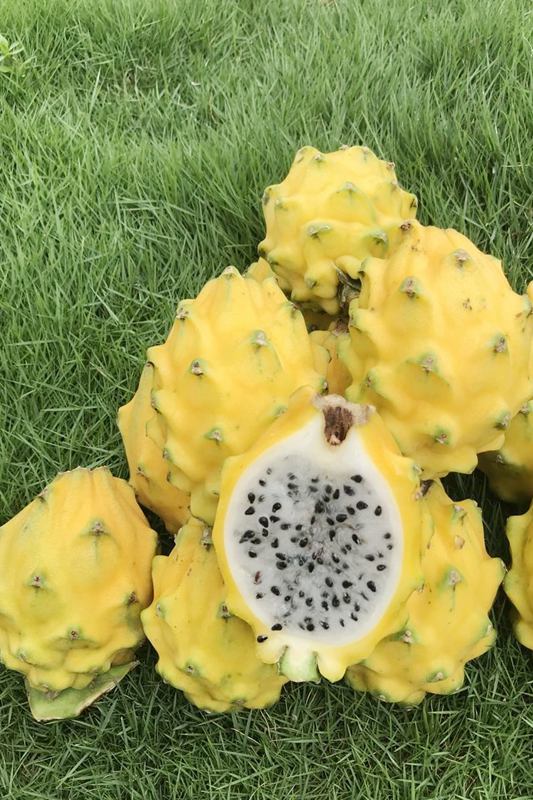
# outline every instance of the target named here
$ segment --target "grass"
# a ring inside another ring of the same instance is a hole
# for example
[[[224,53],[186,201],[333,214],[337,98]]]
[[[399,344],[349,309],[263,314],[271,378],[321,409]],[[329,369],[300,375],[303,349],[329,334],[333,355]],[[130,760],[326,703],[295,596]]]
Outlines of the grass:
[[[362,2],[173,0],[3,0],[0,33],[25,49],[12,59],[24,66],[0,72],[0,431],[0,522],[9,519],[59,471],[79,465],[109,464],[117,474],[126,475],[114,414],[135,388],[146,346],[164,339],[178,299],[196,292],[205,280],[230,262],[242,267],[252,260],[263,230],[259,199],[265,186],[282,178],[297,147],[309,142],[327,151],[345,143],[363,143],[396,163],[401,182],[420,196],[422,221],[457,227],[503,260],[513,285],[520,291],[533,276],[527,260],[532,227],[530,155],[531,15],[526,0],[366,1]],[[42,726],[30,720],[21,679],[13,673],[0,672],[0,790],[8,800],[200,798],[261,800],[489,799],[532,799],[533,673],[531,658],[512,638],[502,600],[495,610],[501,634],[497,648],[469,667],[465,691],[451,698],[432,697],[414,711],[391,707],[339,685],[293,686],[273,710],[209,717],[193,708],[153,673],[154,655],[145,647],[141,666],[119,688],[76,721]],[[465,478],[451,487],[483,501],[490,550],[501,552],[504,510],[489,497],[482,479]]]

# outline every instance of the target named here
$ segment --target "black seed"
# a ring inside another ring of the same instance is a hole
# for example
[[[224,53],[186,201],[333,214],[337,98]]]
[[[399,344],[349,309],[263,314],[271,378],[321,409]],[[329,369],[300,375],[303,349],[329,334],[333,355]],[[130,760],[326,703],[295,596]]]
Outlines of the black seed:
[[[268,527],[269,523],[268,517],[262,516],[258,519],[259,523],[262,527]]]
[[[259,571],[257,571],[254,576],[254,583],[256,584],[260,582],[261,578],[261,572]]]
[[[303,566],[306,563],[307,559],[305,556],[299,556],[298,558],[298,562],[299,566]]]
[[[288,523],[282,523],[280,526],[281,529],[283,530],[287,530],[292,526]]]
[[[351,475],[351,480],[357,483],[363,482],[362,481],[363,479],[361,475],[353,475],[352,477]]]
[[[321,606],[324,610],[328,611],[329,609],[329,604],[324,600],[323,602],[322,600]]]
[[[255,537],[255,538],[251,540],[251,543],[255,545],[261,544],[261,538],[259,537]]]
[[[276,586],[272,586],[270,590],[274,595],[278,596],[280,595],[280,591],[278,587]]]
[[[279,516],[271,515],[270,517],[270,521],[274,523],[279,521],[280,517]]]
[[[342,627],[345,627],[345,624],[343,619],[341,619],[340,618],[339,623]]]
[[[388,544],[387,547],[388,550],[392,550],[393,549],[393,545],[392,544]]]
[[[282,508],[281,503],[277,502],[275,502],[272,507],[272,511],[273,513],[276,512]]]
[[[327,517],[326,520],[327,524],[331,526],[333,526],[335,523],[334,519],[330,517]]]
[[[336,489],[333,494],[333,499],[339,499],[340,495],[340,490],[338,489]]]
[[[293,537],[291,537],[290,540],[291,543],[296,544],[298,540],[299,539],[295,536]]]
[[[287,560],[287,556],[283,553],[282,552],[278,552],[277,554],[276,552],[276,557],[281,560]]]
[[[298,592],[298,596],[301,598],[303,598],[305,596],[305,592],[301,590]]]
[[[388,532],[384,534],[384,539],[390,539],[392,538],[391,533]]]
[[[300,531],[303,529],[303,524],[300,523],[295,526],[295,530],[299,532]]]
[[[345,508],[350,515],[354,515],[355,514],[355,510],[353,507],[349,506]]]
[[[367,554],[369,555],[365,555],[365,559],[369,561],[369,562],[373,562],[375,560],[375,556],[371,554]]]
[[[305,630],[305,627],[302,622],[298,623],[298,627],[303,630]]]
[[[368,602],[368,598],[369,599],[364,593],[365,592],[361,592],[361,595],[364,600]]]
[[[270,467],[266,469],[266,473],[267,475],[271,475],[272,473],[272,468]]]
[[[360,610],[360,606],[357,602],[354,604],[354,608],[355,612],[359,612]]]
[[[338,514],[336,517],[336,521],[340,523],[346,521],[347,517],[347,515],[345,514]]]
[[[248,494],[248,499],[251,505],[252,504],[253,504],[255,500],[255,494],[251,492],[249,493]]]
[[[298,485],[294,483],[290,482],[288,485],[289,490],[294,491],[298,489]]]
[[[301,547],[305,547],[308,543],[308,539],[304,537],[304,538],[299,541],[299,546]]]
[[[244,543],[244,542],[249,540],[255,535],[255,531],[248,530],[243,534],[239,540],[239,543]]]
[[[258,502],[261,503],[263,503],[265,499],[265,495],[261,494],[258,498]]]
[[[327,484],[325,487],[325,491],[328,495],[332,493],[333,489],[331,485]]]
[[[263,487],[267,486],[266,485],[266,481],[264,479],[260,479],[259,482],[259,484]]]
[[[368,504],[363,501],[358,501],[356,504],[357,509],[362,510],[366,509],[368,506]]]
[[[349,564],[347,562],[343,562],[342,566],[344,570],[348,570],[349,568]]]
[[[372,581],[368,581],[366,585],[372,592],[376,592],[376,586],[374,582]]]
[[[379,552],[378,553],[378,558],[382,558],[380,559],[384,558],[384,557],[383,553]]]
[[[333,586],[333,581],[328,575],[325,580],[325,584],[330,588]]]
[[[266,641],[268,638],[268,636],[264,635],[260,635],[258,636],[257,637],[257,641],[258,643],[262,643]]]
[[[282,626],[283,627],[281,623],[277,623],[270,627],[272,631],[277,631],[282,630]]]
[[[321,593],[321,597],[324,598],[325,598],[329,597],[329,593],[328,591],[324,591]]]
[[[255,551],[251,550],[249,551],[248,552],[248,556],[251,558],[255,558],[257,557],[257,553]]]
[[[304,617],[304,622],[312,622],[312,618],[308,616]]]
[[[342,587],[346,589],[351,587],[353,585],[351,581],[346,580],[342,582]]]
[[[375,507],[374,513],[376,516],[380,516],[382,513],[382,507],[379,505]]]
[[[335,594],[332,599],[332,604],[335,608],[339,607],[340,603],[340,601],[339,599]]]
[[[329,537],[330,541],[333,541],[336,535],[336,531],[334,530],[330,530],[329,533]]]
[[[255,514],[255,510],[253,506],[251,506],[245,510],[245,515],[251,515]]]
[[[295,474],[291,472],[290,474],[289,472],[287,476],[289,480],[296,480],[296,476]]]
[[[313,598],[311,597],[307,597],[305,601],[306,606],[311,607],[313,603]]]
[[[361,544],[361,540],[359,538],[356,534],[352,534],[352,540],[355,544],[359,545]]]
[[[329,630],[329,624],[325,621],[321,621],[321,623],[320,623],[323,628],[327,630],[328,628]]]
[[[277,561],[276,566],[279,570],[284,570],[286,567],[287,569],[287,563],[283,562],[278,562]]]
[[[320,500],[316,502],[314,510],[315,510],[315,513],[320,514],[324,512],[325,511],[325,507],[324,503]]]
[[[263,529],[262,532],[262,536],[266,538],[267,537],[269,536],[269,531],[267,529]]]
[[[285,603],[286,602],[290,602],[292,598],[290,595],[286,595],[284,598]]]
[[[308,631],[313,631],[315,627],[313,623],[309,622],[311,623],[307,623],[306,627]]]
[[[311,477],[311,482],[314,483],[318,483],[319,481],[319,477],[313,477],[312,479]]]
[[[318,487],[314,486],[309,486],[308,489],[310,492],[315,493],[318,491]]]
[[[349,485],[344,485],[343,488],[344,492],[349,496],[353,496],[355,492],[354,488]]]
[[[257,593],[256,595],[256,599],[262,599],[264,596],[264,594],[262,593]]]
[[[314,570],[315,566],[313,562],[312,562],[308,564],[307,568],[309,573],[312,573]]]
[[[279,540],[277,537],[273,539],[271,543],[270,543],[272,548],[277,549],[275,548],[279,547]]]
[[[349,603],[351,602],[351,598],[349,594],[348,593],[344,593],[343,596],[343,600],[345,603]]]
[[[332,558],[333,563],[337,564],[340,562],[340,558],[335,554],[332,554],[331,558]]]
[[[380,571],[382,571],[386,569],[387,568],[385,564],[378,564],[377,566],[377,570]]]
[[[335,574],[339,575],[342,574],[342,570],[338,568],[335,569]]]
[[[358,617],[353,613],[351,613],[351,615],[350,615],[352,620],[356,622],[358,621]]]

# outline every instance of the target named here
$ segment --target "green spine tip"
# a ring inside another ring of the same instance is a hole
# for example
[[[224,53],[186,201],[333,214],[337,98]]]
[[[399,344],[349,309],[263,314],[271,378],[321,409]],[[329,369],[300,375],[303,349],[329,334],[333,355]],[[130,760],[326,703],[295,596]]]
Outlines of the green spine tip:
[[[417,280],[413,277],[406,277],[403,281],[400,287],[400,292],[404,293],[411,299],[418,297],[421,293],[420,285]]]
[[[383,231],[378,231],[371,234],[371,237],[376,244],[381,245],[388,246],[388,239],[387,234]]]
[[[470,258],[469,254],[463,249],[458,249],[452,254],[457,263],[459,267],[462,267]]]
[[[317,163],[321,163],[325,161],[326,160],[324,155],[321,153],[317,153],[313,158],[312,160]]]
[[[100,520],[96,520],[91,526],[89,532],[96,537],[99,537],[106,533],[104,523]]]
[[[189,311],[184,307],[180,305],[179,305],[176,312],[176,319],[180,320],[184,320],[188,318],[189,316]]]
[[[201,540],[201,545],[207,549],[211,548],[212,542],[212,531],[210,527],[206,526],[202,529]]]
[[[507,411],[502,413],[502,414],[495,424],[495,428],[499,430],[508,430],[511,420],[511,414]]]
[[[313,223],[307,227],[307,234],[312,238],[317,239],[323,234],[328,232],[332,230],[332,226],[326,223]]]
[[[135,591],[131,591],[133,592],[130,592],[126,599],[126,606],[128,607],[135,604],[139,602],[138,599],[137,595]]]
[[[268,346],[269,342],[268,338],[263,330],[256,330],[252,335],[251,340],[252,344],[258,347],[263,347]]]
[[[199,360],[195,360],[191,362],[191,364],[189,370],[193,375],[198,376],[203,376],[205,373],[203,369]]]
[[[225,603],[221,603],[219,607],[217,612],[217,616],[218,618],[227,619],[231,618],[231,614],[226,604]]]
[[[219,428],[213,428],[205,434],[205,438],[219,443],[223,441],[223,434]]]
[[[399,227],[401,231],[406,232],[407,232],[411,231],[412,227],[412,223],[410,221],[406,220],[407,221],[402,222]]]
[[[460,573],[455,569],[451,569],[448,574],[447,579],[447,585],[454,587],[459,583],[462,582],[462,577]]]
[[[412,632],[410,630],[406,630],[401,634],[400,639],[401,641],[407,644],[413,644],[415,640],[414,639]]]
[[[453,504],[452,511],[452,516],[455,521],[459,520],[460,521],[464,519],[467,515],[466,509],[458,504]]]
[[[450,441],[449,433],[443,429],[439,429],[433,436],[435,443],[442,445],[449,445]]]
[[[508,352],[507,341],[505,335],[497,335],[493,341],[492,348],[495,353],[504,353]]]
[[[235,277],[240,275],[239,271],[233,266],[228,266],[223,270],[222,274],[227,280],[231,280]]]
[[[433,354],[429,353],[421,356],[417,363],[423,370],[426,374],[430,373],[434,373],[438,372],[437,359]]]
[[[456,535],[454,538],[454,545],[456,549],[461,549],[463,548],[465,544],[465,540],[463,537]]]
[[[286,210],[287,208],[286,204],[282,198],[277,198],[274,204],[275,209],[278,210]]]

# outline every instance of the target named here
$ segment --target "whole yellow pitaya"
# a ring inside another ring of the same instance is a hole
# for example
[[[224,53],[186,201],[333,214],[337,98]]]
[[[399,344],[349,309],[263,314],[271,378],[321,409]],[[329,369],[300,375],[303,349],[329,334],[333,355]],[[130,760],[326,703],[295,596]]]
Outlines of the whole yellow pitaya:
[[[136,664],[134,652],[144,638],[139,614],[152,600],[151,564],[158,540],[136,502],[132,488],[103,468],[79,469],[59,475],[39,496],[0,529],[0,659],[7,668],[21,672],[26,678],[32,712],[37,719],[50,719],[74,716],[117,683]]]
[[[509,422],[533,393],[532,347],[533,325],[532,304],[528,297],[516,294],[511,288],[498,261],[480,252],[468,239],[455,231],[424,227],[415,221],[402,225],[404,240],[389,259],[368,258],[361,267],[361,295],[350,304],[350,338],[340,343],[340,352],[353,378],[346,395],[352,401],[374,404],[404,453],[410,455],[431,478],[451,471],[471,472],[477,464],[477,453],[501,448]]]
[[[255,638],[251,629],[245,622],[229,614],[225,601],[226,593],[210,537],[210,529],[192,517],[177,537],[175,547],[169,556],[158,556],[153,561],[154,601],[142,614],[144,629],[159,656],[157,671],[166,681],[184,692],[191,702],[203,709],[222,712],[241,708],[262,708],[275,703],[286,680],[274,666],[266,665],[259,660],[255,651]]]
[[[399,226],[401,222],[416,215],[417,199],[399,187],[393,163],[382,161],[366,147],[347,147],[331,153],[323,153],[308,145],[298,151],[288,174],[282,183],[268,187],[262,197],[266,226],[265,239],[259,244],[259,253],[267,260],[279,279],[281,287],[297,302],[309,303],[335,316],[343,305],[345,286],[357,278],[362,260],[369,256],[386,257],[392,253],[399,238]]]

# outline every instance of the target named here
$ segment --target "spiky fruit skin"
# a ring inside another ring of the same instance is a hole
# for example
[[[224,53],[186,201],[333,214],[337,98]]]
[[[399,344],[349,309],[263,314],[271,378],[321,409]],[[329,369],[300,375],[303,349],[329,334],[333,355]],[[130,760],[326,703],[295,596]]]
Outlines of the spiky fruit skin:
[[[310,333],[311,340],[316,346],[316,362],[318,371],[324,374],[329,394],[344,395],[351,382],[351,376],[344,362],[339,355],[339,345],[348,336],[346,324],[338,320],[331,323],[328,330],[316,330]],[[324,362],[320,348],[324,349],[327,355],[327,361]]]
[[[368,656],[382,638],[402,627],[406,621],[406,600],[421,582],[420,561],[424,526],[430,523],[424,506],[418,501],[421,493],[417,469],[411,460],[401,456],[393,440],[381,420],[368,409],[360,409],[365,421],[358,430],[369,458],[384,479],[389,483],[404,530],[403,557],[399,577],[392,597],[377,624],[364,635],[348,643],[337,646],[320,643],[315,646],[307,637],[290,634],[267,627],[248,604],[238,585],[238,567],[234,567],[226,546],[226,528],[231,511],[232,496],[242,476],[269,450],[301,430],[322,415],[311,392],[307,389],[303,389],[294,395],[288,412],[274,423],[254,445],[243,455],[229,459],[224,467],[220,501],[213,533],[213,538],[221,571],[227,590],[227,604],[230,610],[249,624],[257,637],[257,655],[266,663],[279,663],[281,671],[293,681],[315,680],[321,675],[332,681],[340,680],[349,665]]]
[[[144,638],[139,613],[152,601],[151,562],[158,542],[136,502],[133,490],[126,482],[116,478],[105,468],[79,469],[59,475],[38,497],[0,529],[0,562],[3,566],[0,575],[0,660],[9,668],[24,674],[30,687],[43,692],[56,693],[69,689],[83,690],[112,668],[132,662],[134,651]]]
[[[154,601],[141,615],[145,633],[159,655],[157,670],[164,680],[183,691],[191,702],[200,708],[215,712],[224,712],[243,708],[263,708],[276,703],[286,679],[279,674],[276,667],[262,663],[255,654],[255,639],[251,628],[243,621],[229,614],[225,603],[226,593],[210,537],[210,529],[193,517],[177,536],[175,548],[169,556],[157,556],[153,563]]]
[[[138,388],[131,401],[119,409],[117,421],[122,438],[130,472],[129,481],[135,492],[138,502],[158,515],[163,521],[168,531],[175,534],[190,516],[189,505],[189,495],[172,485],[168,479],[169,465],[163,456],[164,441],[160,421],[151,404],[151,396],[153,385],[153,366],[149,361],[143,368]],[[150,436],[146,435],[149,429]]]
[[[371,692],[382,700],[413,705],[421,702],[427,693],[446,694],[459,690],[463,684],[465,663],[485,653],[494,642],[495,633],[488,615],[505,570],[502,562],[496,558],[490,558],[485,550],[481,514],[475,503],[468,500],[456,504],[450,500],[439,483],[434,483],[423,501],[428,508],[432,521],[423,553],[422,564],[424,585],[407,600],[408,621],[403,629],[379,643],[370,656],[347,671],[346,680],[354,689]]]
[[[325,379],[315,370],[313,348],[301,314],[284,295],[273,277],[261,281],[242,276],[231,266],[219,276],[206,284],[196,299],[180,302],[175,323],[165,344],[150,349],[148,355],[155,368],[153,402],[164,427],[165,454],[171,465],[171,481],[184,491],[191,493],[191,513],[209,524],[213,524],[220,488],[220,473],[226,458],[244,452],[275,419],[285,411],[290,397],[301,386],[309,385],[318,391],[322,390]]]
[[[500,448],[504,440],[504,431],[523,403],[533,394],[531,356],[533,321],[531,300],[512,292],[498,260],[480,252],[470,241],[456,231],[425,227],[414,221],[402,226],[404,240],[389,260],[367,259],[361,268],[362,294],[350,304],[350,340],[341,344],[340,351],[353,379],[346,396],[354,402],[367,402],[375,405],[404,453],[410,455],[426,472],[427,477],[441,476],[451,471],[470,473],[477,466],[477,453]]]
[[[518,503],[530,501],[533,496],[533,399],[523,405],[512,421],[505,435],[504,444],[499,451],[485,453],[480,456],[479,467],[488,477],[490,486],[497,496],[503,500],[509,502]]]
[[[504,580],[504,590],[515,608],[514,621],[514,629],[517,639],[526,647],[533,650],[533,502],[528,510],[524,515],[509,517],[506,530],[511,552],[512,566]]]
[[[308,145],[298,151],[288,174],[282,182],[266,189],[262,199],[267,233],[259,246],[259,252],[269,263],[278,276],[281,286],[297,302],[311,302],[332,316],[339,312],[339,272],[351,278],[356,277],[362,260],[369,256],[385,257],[394,250],[400,222],[416,215],[416,198],[399,187],[392,162],[382,161],[366,147],[352,147],[325,154]]]

